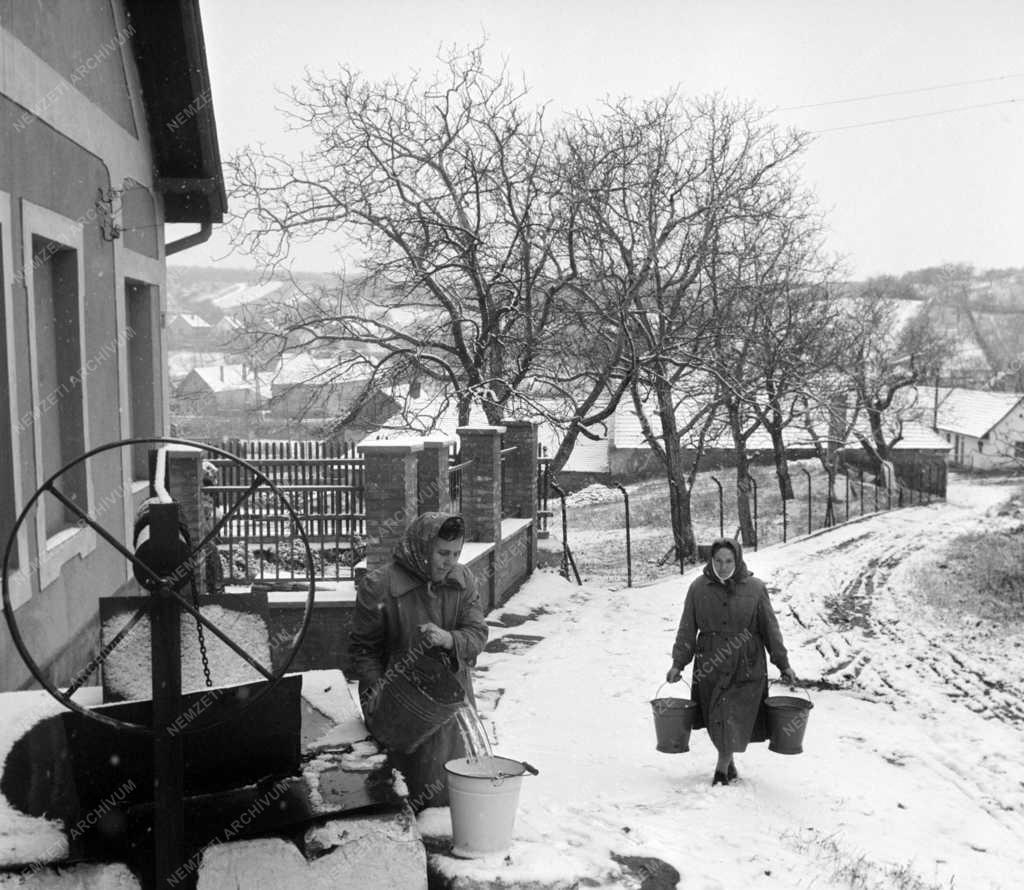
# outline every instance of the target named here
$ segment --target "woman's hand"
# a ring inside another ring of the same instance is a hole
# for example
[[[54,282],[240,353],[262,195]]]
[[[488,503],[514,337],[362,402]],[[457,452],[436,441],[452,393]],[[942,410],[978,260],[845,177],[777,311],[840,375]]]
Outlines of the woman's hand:
[[[681,679],[682,671],[674,665],[668,670],[666,677],[666,683],[676,683]]]
[[[454,644],[454,639],[451,633],[441,628],[433,623],[427,623],[419,626],[418,629],[422,635],[424,640],[429,646],[433,646],[448,650],[452,649]]]
[[[791,686],[795,686],[799,680],[792,668],[786,670],[781,672],[781,678]]]

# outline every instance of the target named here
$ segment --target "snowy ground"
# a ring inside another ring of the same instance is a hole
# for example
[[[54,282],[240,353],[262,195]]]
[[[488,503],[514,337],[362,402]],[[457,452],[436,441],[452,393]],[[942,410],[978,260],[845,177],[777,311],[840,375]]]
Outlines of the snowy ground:
[[[908,888],[1015,888],[1021,886],[1024,846],[1024,644],[1021,634],[986,625],[965,614],[951,619],[922,604],[914,589],[921,566],[941,561],[944,545],[957,535],[1016,521],[995,508],[1017,489],[1007,483],[952,484],[948,502],[883,514],[749,555],[750,566],[770,587],[795,668],[803,678],[817,682],[802,755],[783,757],[755,744],[736,760],[742,779],[731,787],[710,787],[714,752],[703,730],[693,735],[689,754],[657,753],[650,704],[664,675],[686,586],[694,572],[644,588],[614,591],[572,585],[553,573],[538,573],[505,607],[520,616],[542,607],[548,612],[517,628],[492,628],[492,636],[538,634],[542,642],[482,655],[476,683],[480,707],[499,754],[528,760],[542,771],[523,780],[514,845],[508,856],[466,862],[438,856],[433,861],[447,873],[523,886],[533,881],[559,886],[640,887],[639,879],[624,875],[610,855],[658,858],[676,869],[686,890],[753,888]],[[447,810],[428,810],[420,819],[425,833],[444,833]],[[653,864],[645,887],[663,885]],[[681,685],[661,692],[686,695]]]

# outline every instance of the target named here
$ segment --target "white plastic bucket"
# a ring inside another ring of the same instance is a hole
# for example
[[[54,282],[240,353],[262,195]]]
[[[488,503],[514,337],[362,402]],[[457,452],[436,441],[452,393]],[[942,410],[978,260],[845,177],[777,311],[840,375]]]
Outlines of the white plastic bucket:
[[[453,840],[452,855],[463,858],[476,858],[506,851],[511,844],[521,783],[525,768],[522,762],[498,756],[485,756],[473,760],[462,758],[449,761],[445,764],[448,786]]]

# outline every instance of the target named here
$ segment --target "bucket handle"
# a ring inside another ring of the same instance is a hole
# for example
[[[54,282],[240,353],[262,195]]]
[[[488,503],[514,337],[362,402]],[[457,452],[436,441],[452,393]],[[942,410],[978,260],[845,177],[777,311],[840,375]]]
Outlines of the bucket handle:
[[[666,682],[662,682],[660,686],[657,689],[655,694],[654,699],[655,700],[659,699],[661,691],[667,684]],[[688,690],[692,693],[692,689],[691,685],[684,680],[680,680],[686,685]]]
[[[499,787],[503,784],[505,779],[510,778],[516,778],[518,774],[510,773],[504,773],[500,771],[491,778],[491,784],[495,787]],[[525,771],[535,776],[539,775],[539,769],[524,761],[518,761]]]
[[[780,678],[769,680],[769,693],[771,685],[786,685],[790,690],[797,691],[802,691],[809,701],[811,701],[811,697],[808,690],[805,686],[789,684]]]

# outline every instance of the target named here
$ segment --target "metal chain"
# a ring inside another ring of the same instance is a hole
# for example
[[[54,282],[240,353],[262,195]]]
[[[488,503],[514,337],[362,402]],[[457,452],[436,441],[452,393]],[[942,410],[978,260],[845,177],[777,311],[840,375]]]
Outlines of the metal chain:
[[[203,626],[197,616],[196,621],[197,637],[199,645],[204,676],[205,678],[205,685],[210,688],[213,685],[210,671]],[[193,604],[198,614],[200,610],[198,588],[195,580],[194,567],[190,577]]]

